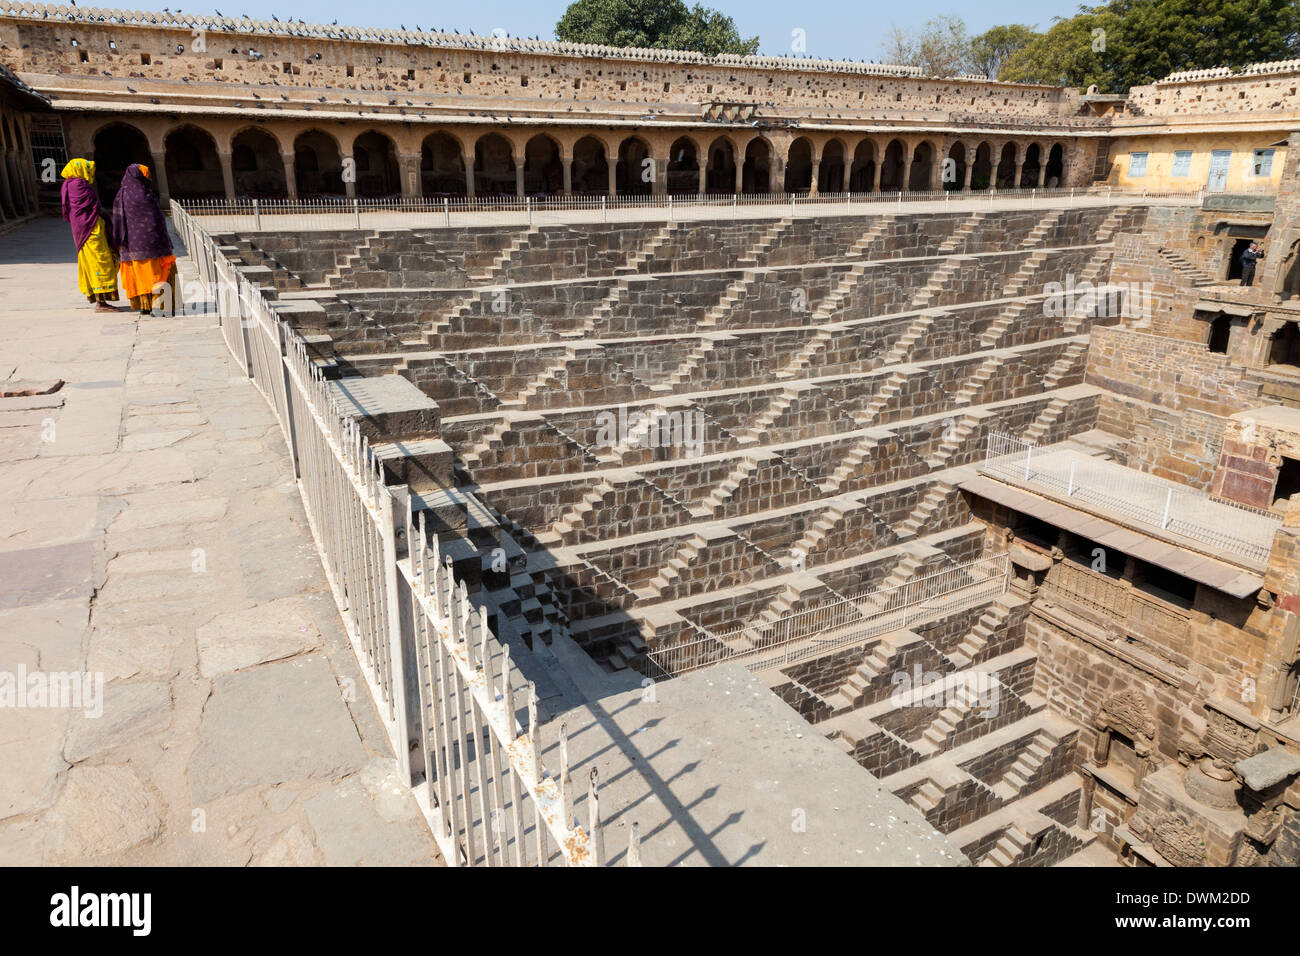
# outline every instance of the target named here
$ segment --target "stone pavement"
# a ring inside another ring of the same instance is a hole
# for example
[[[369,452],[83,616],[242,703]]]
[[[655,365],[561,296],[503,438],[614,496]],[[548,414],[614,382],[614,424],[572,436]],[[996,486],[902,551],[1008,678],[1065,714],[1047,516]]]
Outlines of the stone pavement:
[[[231,360],[214,323],[204,316],[173,318],[94,314],[77,293],[73,245],[64,223],[46,218],[0,237],[0,384],[62,378],[67,384],[53,394],[0,400],[0,768],[0,864],[436,864],[437,851],[414,800],[399,783],[384,733],[347,642],[314,548],[277,425],[264,401]],[[76,706],[44,706],[38,690],[61,673],[78,677]]]

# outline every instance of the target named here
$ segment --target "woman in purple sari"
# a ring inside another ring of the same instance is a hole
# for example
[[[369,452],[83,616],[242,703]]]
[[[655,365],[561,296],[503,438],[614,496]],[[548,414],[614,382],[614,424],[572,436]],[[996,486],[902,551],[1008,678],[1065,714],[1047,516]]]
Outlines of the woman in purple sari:
[[[165,218],[158,201],[148,183],[149,167],[137,164],[128,166],[113,205],[111,240],[118,250],[123,291],[141,315],[151,315],[154,306],[165,307],[163,299],[170,299],[171,310],[176,310],[175,257]]]
[[[109,303],[118,299],[116,275],[117,265],[97,194],[94,188],[95,163],[78,158],[68,162],[61,172],[63,180],[61,194],[63,218],[70,224],[77,251],[79,289],[98,312],[117,312]]]

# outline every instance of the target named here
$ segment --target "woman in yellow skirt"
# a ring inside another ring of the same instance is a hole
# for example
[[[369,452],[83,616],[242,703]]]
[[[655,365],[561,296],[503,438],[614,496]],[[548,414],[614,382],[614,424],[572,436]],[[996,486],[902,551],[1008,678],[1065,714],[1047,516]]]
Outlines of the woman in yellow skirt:
[[[77,251],[79,289],[99,312],[117,312],[110,302],[117,300],[117,262],[110,243],[109,234],[94,186],[95,166],[93,162],[78,158],[70,161],[62,170],[62,217],[70,223]]]
[[[159,203],[148,183],[149,171],[147,166],[133,164],[128,166],[113,206],[111,238],[121,261],[120,272],[123,291],[141,315],[151,315],[155,307],[175,312],[178,307],[176,283],[176,261],[166,222]]]

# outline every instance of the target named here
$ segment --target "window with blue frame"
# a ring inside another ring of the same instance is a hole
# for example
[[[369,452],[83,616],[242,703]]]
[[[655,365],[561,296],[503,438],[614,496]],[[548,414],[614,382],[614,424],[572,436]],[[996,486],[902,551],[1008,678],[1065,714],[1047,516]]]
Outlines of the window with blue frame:
[[[1274,149],[1260,149],[1254,151],[1254,155],[1252,168],[1254,177],[1259,178],[1267,178],[1271,176],[1274,153]]]
[[[1174,154],[1171,172],[1171,177],[1185,177],[1190,176],[1193,152],[1190,150],[1177,150]]]
[[[1148,152],[1133,152],[1130,156],[1130,160],[1129,177],[1140,177],[1146,175],[1146,171]]]

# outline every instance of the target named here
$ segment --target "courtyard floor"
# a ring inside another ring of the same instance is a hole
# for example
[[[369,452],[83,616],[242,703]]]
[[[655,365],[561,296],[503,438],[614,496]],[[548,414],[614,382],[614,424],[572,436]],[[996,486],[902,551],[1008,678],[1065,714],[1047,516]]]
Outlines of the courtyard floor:
[[[267,405],[232,360],[208,316],[140,318],[130,311],[96,315],[78,294],[73,244],[65,224],[49,217],[0,236],[0,385],[64,379],[53,394],[0,399],[0,768],[0,863],[381,865],[439,863],[435,844],[408,789],[400,785],[386,737],[350,650],[314,548],[279,429]],[[39,692],[61,675],[74,676],[85,693],[76,707],[52,706]]]

